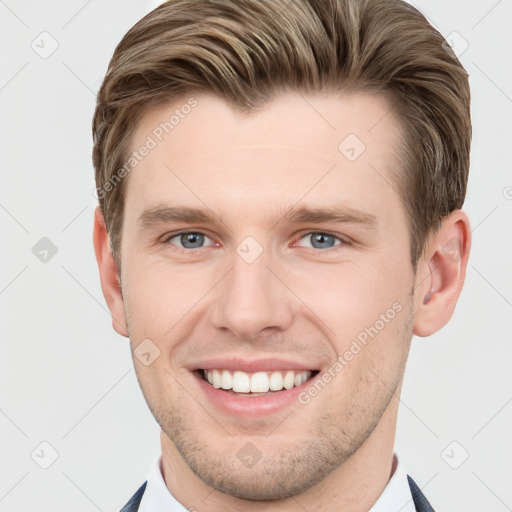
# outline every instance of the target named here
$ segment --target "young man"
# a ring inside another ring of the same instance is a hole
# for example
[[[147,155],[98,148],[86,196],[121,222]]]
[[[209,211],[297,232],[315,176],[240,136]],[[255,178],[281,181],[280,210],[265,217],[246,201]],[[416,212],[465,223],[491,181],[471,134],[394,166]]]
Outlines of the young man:
[[[463,284],[470,246],[470,223],[462,208],[466,189],[471,133],[467,74],[440,36],[417,10],[400,0],[169,0],[132,27],[117,47],[100,91],[93,124],[95,169],[99,204],[95,214],[94,242],[103,290],[117,333],[130,338],[136,374],[150,410],[161,427],[161,454],[149,478],[122,510],[273,511],[431,511],[431,506],[393,452],[399,397],[412,335],[430,336],[450,320]]]

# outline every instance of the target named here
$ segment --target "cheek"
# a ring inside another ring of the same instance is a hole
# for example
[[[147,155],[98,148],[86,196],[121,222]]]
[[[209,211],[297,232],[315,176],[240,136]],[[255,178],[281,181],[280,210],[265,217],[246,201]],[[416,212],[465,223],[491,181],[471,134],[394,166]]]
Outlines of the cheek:
[[[130,258],[126,263],[127,277],[123,284],[123,295],[133,333],[161,340],[167,338],[166,334],[178,323],[194,315],[198,302],[208,289],[212,288],[218,278],[216,273],[210,268],[189,267],[172,265],[165,261],[159,262],[148,262],[149,258],[143,259]]]
[[[330,265],[315,272],[296,274],[290,277],[295,284],[293,289],[297,296],[330,328],[332,338],[333,331],[341,348],[365,329],[377,323],[381,326],[381,314],[385,321],[395,317],[398,309],[404,310],[412,282],[413,276],[409,274],[405,265],[400,265],[384,257],[380,262],[376,259],[372,262],[362,259],[356,263],[335,265]],[[389,324],[397,323],[389,321]]]
[[[365,254],[337,264],[315,263],[303,261],[300,265],[275,267],[286,283],[290,283],[293,294],[289,294],[290,306],[294,301],[305,304],[300,313],[318,326],[322,321],[327,325],[326,336],[331,339],[334,332],[341,349],[367,327],[371,326],[397,302],[403,305],[411,285],[413,276],[406,271],[409,267],[387,254]],[[140,255],[133,254],[126,258],[124,268],[129,270],[123,284],[123,294],[134,333],[147,337],[151,335],[158,339],[166,339],[165,334],[179,321],[179,331],[208,304],[208,298],[201,300],[218,282],[220,270],[218,265],[201,263],[186,265],[175,265],[164,259],[145,258]]]

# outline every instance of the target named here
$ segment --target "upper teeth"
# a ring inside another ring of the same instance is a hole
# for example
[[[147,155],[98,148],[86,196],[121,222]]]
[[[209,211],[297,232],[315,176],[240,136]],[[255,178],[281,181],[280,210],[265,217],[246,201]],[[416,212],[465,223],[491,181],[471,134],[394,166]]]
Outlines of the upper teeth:
[[[258,393],[272,391],[279,391],[283,389],[290,389],[303,383],[312,375],[312,371],[295,371],[291,370],[287,371],[259,372],[250,374],[240,371],[231,372],[230,370],[222,369],[215,369],[211,370],[204,370],[204,375],[208,382],[216,388],[221,388],[227,390],[231,389],[236,392],[249,393],[249,392]]]

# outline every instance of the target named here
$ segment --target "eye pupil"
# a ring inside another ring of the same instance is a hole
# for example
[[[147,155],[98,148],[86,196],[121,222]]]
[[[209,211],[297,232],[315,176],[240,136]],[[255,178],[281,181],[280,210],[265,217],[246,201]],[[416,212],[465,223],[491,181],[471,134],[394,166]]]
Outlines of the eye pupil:
[[[181,242],[184,247],[189,248],[197,248],[201,246],[203,241],[204,235],[203,235],[199,233],[185,233],[181,235]],[[193,247],[190,247],[188,244],[191,243]]]
[[[179,237],[180,243],[184,249],[197,249],[202,247],[205,241],[205,235],[199,232],[184,232],[175,236]],[[336,245],[336,241],[337,237],[328,233],[320,232],[312,232],[308,235],[314,249],[322,249],[331,248]]]
[[[328,247],[332,247],[334,244],[334,237],[331,235],[323,233],[316,233],[311,235],[311,239],[313,247],[318,248],[325,248],[326,243]],[[320,246],[316,245],[319,244]]]

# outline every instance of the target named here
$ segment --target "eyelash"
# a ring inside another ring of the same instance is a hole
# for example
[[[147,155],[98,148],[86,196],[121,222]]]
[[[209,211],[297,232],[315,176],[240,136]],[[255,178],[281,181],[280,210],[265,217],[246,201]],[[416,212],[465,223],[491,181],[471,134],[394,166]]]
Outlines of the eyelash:
[[[341,238],[333,233],[326,231],[310,231],[303,234],[299,239],[300,241],[304,238],[313,234],[318,234],[327,235],[332,237],[339,241],[340,243],[333,246],[333,247],[325,249],[319,249],[312,247],[303,247],[303,248],[321,252],[326,252],[340,246],[349,245],[350,242]],[[187,230],[168,234],[170,235],[166,236],[162,242],[164,244],[169,244],[170,240],[178,236],[186,234],[198,234],[202,235],[211,239],[207,234],[201,231]],[[182,248],[177,246],[175,246],[177,250],[185,252],[189,252],[193,251],[208,248],[206,247],[201,247],[193,249]]]

